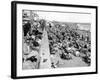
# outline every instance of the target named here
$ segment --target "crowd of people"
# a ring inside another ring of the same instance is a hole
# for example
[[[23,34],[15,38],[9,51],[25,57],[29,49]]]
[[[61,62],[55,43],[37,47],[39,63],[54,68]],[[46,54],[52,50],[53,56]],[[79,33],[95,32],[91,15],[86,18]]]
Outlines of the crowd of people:
[[[39,64],[40,60],[39,51],[41,46],[41,42],[43,35],[42,37],[44,27],[44,23],[45,21],[41,19],[40,21],[37,17],[33,17],[33,19],[31,20],[29,20],[25,22],[23,20],[23,69],[38,69],[39,68]]]
[[[77,57],[81,57],[83,61],[89,65],[90,65],[91,60],[90,55],[91,57],[91,45],[90,34],[89,36],[88,31],[86,34],[82,34],[78,33],[78,30],[76,29],[71,29],[69,25],[65,24],[57,23],[49,23],[49,27],[47,28],[49,28],[47,32],[48,32],[48,37],[49,41],[50,53],[53,55],[57,55],[55,54],[59,55],[60,58],[65,60],[69,60],[72,59],[71,55],[69,54],[71,54]]]
[[[91,62],[91,41],[89,33],[91,32],[87,31],[85,33],[87,34],[82,34],[78,32],[80,30],[76,29],[70,28],[71,26],[67,24],[59,22],[47,22],[46,20],[33,18],[32,20],[29,20],[26,22],[23,21],[23,69],[38,69],[39,67],[40,57],[39,52],[41,45],[42,37],[44,28],[46,29],[48,36],[50,52],[51,58],[51,62],[52,66],[50,67],[56,68],[59,63],[59,60],[58,60],[55,62],[53,62],[53,59],[58,59],[57,58],[65,60],[69,60],[73,59],[71,55],[75,55],[73,56],[82,58],[83,61],[90,66]],[[53,58],[52,57],[53,55]]]

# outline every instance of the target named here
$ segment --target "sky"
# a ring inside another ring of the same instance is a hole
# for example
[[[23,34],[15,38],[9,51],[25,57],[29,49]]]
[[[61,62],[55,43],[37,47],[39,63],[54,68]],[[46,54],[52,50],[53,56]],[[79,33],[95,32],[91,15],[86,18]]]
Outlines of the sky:
[[[91,23],[91,14],[87,14],[77,13],[72,13],[68,12],[68,14],[66,11],[66,13],[52,12],[47,12],[37,11],[39,12],[35,12],[39,15],[39,18],[45,19],[51,21],[55,20],[54,21],[68,22],[82,23]]]

